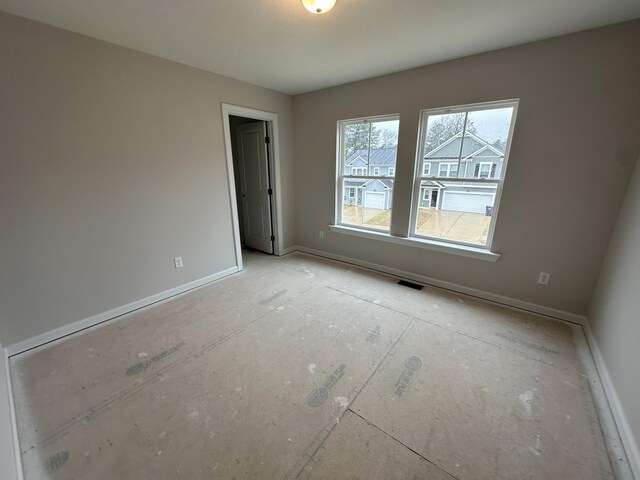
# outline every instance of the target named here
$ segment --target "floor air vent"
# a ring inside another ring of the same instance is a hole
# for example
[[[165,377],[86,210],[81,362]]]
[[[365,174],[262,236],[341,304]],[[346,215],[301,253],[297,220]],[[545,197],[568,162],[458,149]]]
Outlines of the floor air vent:
[[[397,283],[397,284],[414,289],[419,290],[423,289],[423,285],[421,285],[404,280],[399,280]]]

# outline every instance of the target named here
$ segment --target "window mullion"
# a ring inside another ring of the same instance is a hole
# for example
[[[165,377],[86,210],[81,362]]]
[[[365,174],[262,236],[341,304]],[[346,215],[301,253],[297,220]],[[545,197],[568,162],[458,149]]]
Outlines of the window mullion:
[[[456,177],[459,177],[460,173],[461,160],[465,137],[467,123],[468,117],[468,110],[465,114],[465,115],[461,137],[461,141],[460,146],[458,158],[458,165]],[[449,174],[450,176],[450,172],[449,170]]]

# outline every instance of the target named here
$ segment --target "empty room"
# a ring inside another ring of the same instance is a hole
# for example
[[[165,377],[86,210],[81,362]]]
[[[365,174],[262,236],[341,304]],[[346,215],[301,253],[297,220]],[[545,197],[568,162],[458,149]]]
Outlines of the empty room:
[[[107,0],[0,0],[0,476],[1,480],[338,479],[640,480],[640,3],[636,0],[503,1],[372,0],[140,1]]]

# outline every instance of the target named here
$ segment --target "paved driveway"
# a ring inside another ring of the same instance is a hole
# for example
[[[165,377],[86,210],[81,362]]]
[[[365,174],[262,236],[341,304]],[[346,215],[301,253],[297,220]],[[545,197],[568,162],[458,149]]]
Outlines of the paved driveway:
[[[420,208],[418,216],[417,233],[421,235],[482,245],[486,245],[491,217],[477,213],[448,211]],[[383,210],[367,208],[356,206],[346,206],[344,210],[343,221],[349,224],[384,230],[388,230],[390,223],[390,210]]]

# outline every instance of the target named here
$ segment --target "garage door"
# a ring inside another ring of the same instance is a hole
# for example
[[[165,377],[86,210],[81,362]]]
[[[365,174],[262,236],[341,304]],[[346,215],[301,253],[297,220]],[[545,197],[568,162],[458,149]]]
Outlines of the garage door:
[[[365,197],[364,206],[367,208],[384,209],[384,200],[385,194],[382,192],[365,192]]]
[[[461,192],[446,192],[445,190],[441,208],[443,210],[455,211],[472,212],[486,214],[486,206],[493,206],[493,195],[489,194],[476,194]]]

